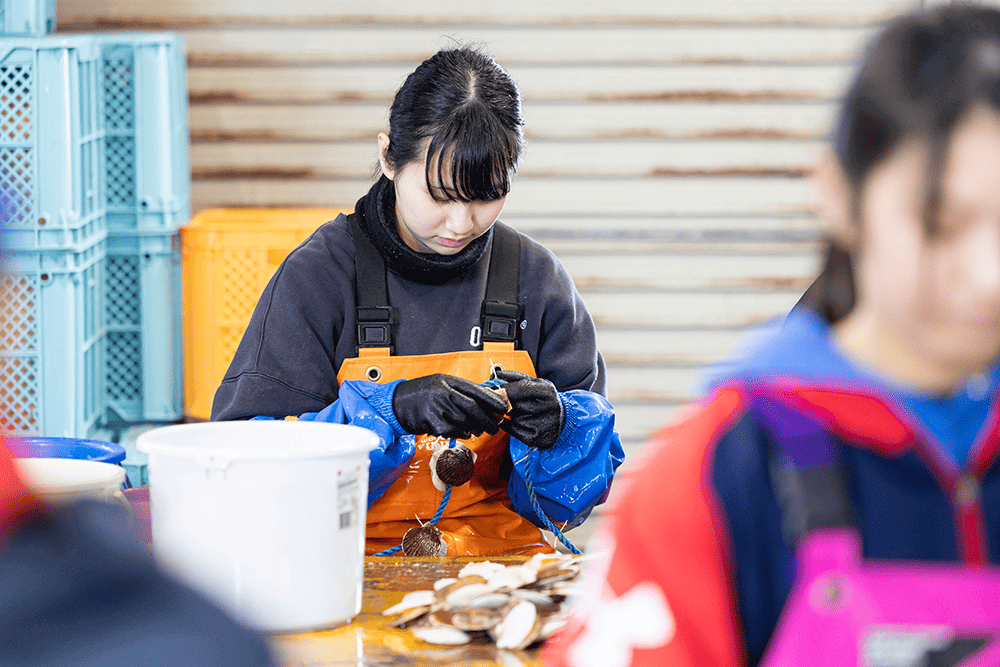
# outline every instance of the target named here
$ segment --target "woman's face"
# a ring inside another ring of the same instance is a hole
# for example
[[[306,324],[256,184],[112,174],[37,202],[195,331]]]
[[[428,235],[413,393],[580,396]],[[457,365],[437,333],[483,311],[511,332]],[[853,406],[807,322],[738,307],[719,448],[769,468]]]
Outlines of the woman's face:
[[[441,202],[436,200],[427,189],[424,159],[414,161],[399,169],[392,170],[382,159],[382,172],[394,182],[396,197],[395,211],[398,231],[403,241],[416,252],[453,255],[461,251],[473,240],[488,231],[500,215],[505,203],[505,199],[472,202],[450,201],[445,197],[454,184],[448,183],[432,183]],[[380,150],[384,135],[380,135]],[[379,155],[385,155],[382,148]]]
[[[918,141],[905,143],[871,173],[862,191],[862,226],[855,253],[857,305],[847,320],[862,323],[870,359],[905,365],[889,371],[926,388],[952,388],[973,373],[983,370],[1000,352],[1000,114],[978,107],[954,129],[942,167],[938,231],[930,236],[925,232],[921,214],[925,198],[926,146]]]

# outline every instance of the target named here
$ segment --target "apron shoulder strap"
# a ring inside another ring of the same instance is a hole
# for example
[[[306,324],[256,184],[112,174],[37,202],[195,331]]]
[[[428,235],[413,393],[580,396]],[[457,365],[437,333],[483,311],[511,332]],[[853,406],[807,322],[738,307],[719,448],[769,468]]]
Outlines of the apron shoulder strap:
[[[497,222],[494,227],[489,269],[485,298],[482,305],[482,341],[492,343],[511,343],[518,349],[520,342],[520,324],[523,314],[523,308],[519,296],[520,261],[521,257],[521,241],[518,233],[505,225]]]
[[[356,314],[357,328],[356,335],[358,349],[372,347],[380,347],[392,349],[392,312],[388,302],[388,297],[385,266],[381,256],[359,225],[356,212],[349,216],[352,227],[355,255],[355,291],[357,302]]]

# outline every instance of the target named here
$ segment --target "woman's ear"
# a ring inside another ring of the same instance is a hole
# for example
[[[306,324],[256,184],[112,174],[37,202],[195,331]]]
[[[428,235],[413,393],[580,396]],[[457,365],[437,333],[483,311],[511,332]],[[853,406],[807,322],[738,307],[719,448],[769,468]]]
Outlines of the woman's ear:
[[[816,212],[824,226],[829,237],[839,246],[847,250],[856,249],[858,229],[852,214],[852,194],[845,175],[835,157],[829,153],[825,153],[812,170],[811,176],[816,192]]]
[[[386,156],[390,141],[389,137],[384,132],[378,134],[377,138],[378,148],[378,154],[381,171],[390,181],[394,179],[395,170],[390,165],[387,160]]]

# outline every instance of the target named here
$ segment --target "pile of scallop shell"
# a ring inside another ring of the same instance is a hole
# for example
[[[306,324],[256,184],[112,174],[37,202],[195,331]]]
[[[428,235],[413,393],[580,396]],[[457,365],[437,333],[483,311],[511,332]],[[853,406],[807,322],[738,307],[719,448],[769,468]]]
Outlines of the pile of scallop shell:
[[[401,602],[385,610],[382,615],[398,615],[391,625],[397,628],[406,628],[423,641],[440,645],[458,645],[476,641],[490,641],[501,649],[522,649],[545,640],[565,624],[568,613],[566,598],[575,592],[581,557],[551,554],[540,554],[522,564],[508,565],[487,561],[470,563],[459,572],[457,578],[443,578],[435,582],[433,590],[414,591],[406,595]]]

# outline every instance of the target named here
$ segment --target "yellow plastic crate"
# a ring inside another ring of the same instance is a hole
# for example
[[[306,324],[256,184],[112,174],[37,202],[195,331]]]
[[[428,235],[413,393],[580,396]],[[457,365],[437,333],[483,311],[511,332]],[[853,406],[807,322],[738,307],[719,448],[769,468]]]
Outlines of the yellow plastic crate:
[[[181,231],[183,286],[184,413],[187,417],[209,419],[214,395],[234,355],[256,305],[267,283],[285,257],[317,228],[343,211],[336,209],[218,209],[202,211]]]

